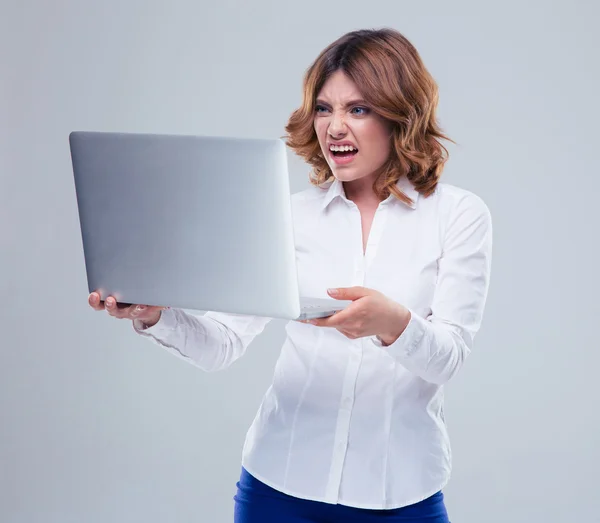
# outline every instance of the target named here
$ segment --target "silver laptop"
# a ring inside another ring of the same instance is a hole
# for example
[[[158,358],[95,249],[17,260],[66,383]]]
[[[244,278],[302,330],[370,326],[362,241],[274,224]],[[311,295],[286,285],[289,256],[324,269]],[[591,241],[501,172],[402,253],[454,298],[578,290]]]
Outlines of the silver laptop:
[[[99,290],[102,300],[111,294],[120,302],[165,306],[204,311],[214,311],[289,319],[307,319],[328,316],[346,307],[351,302],[299,296],[286,149],[282,140],[270,140],[154,134],[88,132],[74,131],[69,138],[89,292]]]

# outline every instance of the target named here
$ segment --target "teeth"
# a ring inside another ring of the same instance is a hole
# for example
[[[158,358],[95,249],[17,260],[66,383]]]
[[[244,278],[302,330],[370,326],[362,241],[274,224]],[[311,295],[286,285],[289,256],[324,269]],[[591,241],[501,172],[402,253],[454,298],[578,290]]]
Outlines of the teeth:
[[[330,145],[330,150],[336,152],[346,152],[358,150],[354,147],[349,145],[341,146],[334,145]]]

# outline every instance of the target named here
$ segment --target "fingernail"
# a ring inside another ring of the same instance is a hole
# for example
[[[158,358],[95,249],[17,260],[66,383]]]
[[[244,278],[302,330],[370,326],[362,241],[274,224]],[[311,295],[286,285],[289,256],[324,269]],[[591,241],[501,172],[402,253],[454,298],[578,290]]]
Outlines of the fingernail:
[[[105,302],[108,307],[112,306],[112,300],[108,299],[107,298],[106,302]]]
[[[340,292],[338,290],[334,288],[330,288],[329,290],[328,288],[328,293],[331,295],[336,295]]]

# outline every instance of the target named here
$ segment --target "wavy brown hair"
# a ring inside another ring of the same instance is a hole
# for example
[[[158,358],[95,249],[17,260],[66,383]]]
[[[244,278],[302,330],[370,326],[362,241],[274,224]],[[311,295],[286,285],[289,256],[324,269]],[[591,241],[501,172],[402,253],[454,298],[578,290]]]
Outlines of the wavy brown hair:
[[[327,79],[340,69],[355,83],[372,110],[390,123],[392,128],[392,144],[390,157],[384,166],[373,187],[382,200],[391,194],[408,203],[412,201],[396,187],[396,182],[405,174],[420,195],[428,196],[434,191],[448,157],[448,150],[441,144],[442,139],[452,142],[441,130],[436,119],[438,92],[437,84],[425,67],[415,47],[400,32],[387,28],[375,30],[360,30],[347,33],[324,49],[305,73],[302,106],[293,112],[285,128],[287,145],[314,168],[309,179],[313,185],[319,186],[330,180],[333,175],[321,150],[314,127],[316,98]]]

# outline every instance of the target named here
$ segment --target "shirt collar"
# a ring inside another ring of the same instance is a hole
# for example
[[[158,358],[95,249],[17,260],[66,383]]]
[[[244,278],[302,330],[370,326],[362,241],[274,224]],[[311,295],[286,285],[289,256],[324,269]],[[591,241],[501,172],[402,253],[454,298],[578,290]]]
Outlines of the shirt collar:
[[[330,184],[323,187],[327,192],[325,193],[322,204],[322,209],[324,209],[335,199],[339,197],[348,202],[343,187],[343,183],[336,178],[334,178],[332,182],[327,182]],[[403,176],[397,182],[396,187],[405,195],[412,200],[412,204],[406,204],[398,200],[412,209],[416,209],[420,194],[414,187],[407,177]],[[383,201],[382,204],[386,205],[398,199],[394,195],[390,194],[390,196]]]

